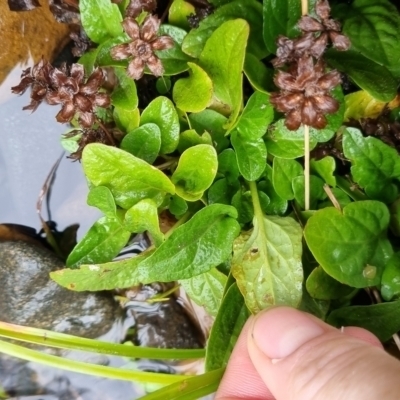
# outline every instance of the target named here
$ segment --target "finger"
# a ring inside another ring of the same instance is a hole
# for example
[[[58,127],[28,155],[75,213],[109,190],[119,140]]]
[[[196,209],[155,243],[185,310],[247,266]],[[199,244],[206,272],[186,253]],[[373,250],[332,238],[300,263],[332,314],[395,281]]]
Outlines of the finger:
[[[253,317],[251,317],[246,323],[239,337],[228,363],[227,368],[216,395],[215,400],[228,400],[232,399],[255,400],[273,400],[272,395],[263,382],[250,359],[247,347],[247,339],[249,327],[251,325]]]
[[[397,399],[400,388],[400,363],[382,350],[377,339],[370,333],[359,328],[349,328],[338,330],[310,315],[287,307],[278,307],[262,313],[253,319],[248,335],[248,348],[250,358],[265,384],[271,391],[277,400],[307,400],[312,399],[331,400],[341,398],[370,400],[380,398],[387,400]]]

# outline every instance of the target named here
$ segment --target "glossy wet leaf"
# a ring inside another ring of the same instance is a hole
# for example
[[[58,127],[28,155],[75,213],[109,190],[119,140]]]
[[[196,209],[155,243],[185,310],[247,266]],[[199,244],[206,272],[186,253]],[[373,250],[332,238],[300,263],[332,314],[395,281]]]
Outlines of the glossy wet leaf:
[[[374,61],[378,64],[386,66],[391,73],[398,78],[400,77],[400,66],[399,62],[400,46],[400,17],[396,6],[388,0],[382,0],[373,2],[370,0],[355,0],[349,8],[343,6],[345,15],[344,21],[342,29],[343,33],[349,37],[353,49],[368,58]]]
[[[195,201],[200,199],[205,191],[210,187],[216,175],[218,164],[216,151],[211,145],[198,145],[189,148],[183,152],[179,160],[178,165],[171,178],[171,180],[175,185],[177,195],[188,201]]]
[[[207,131],[211,136],[216,149],[218,153],[230,146],[230,143],[227,137],[225,136],[226,130],[224,127],[227,121],[227,118],[217,112],[212,110],[207,109],[199,113],[193,113],[189,115],[189,118],[192,128],[196,130],[199,134],[203,134],[204,131]]]
[[[115,67],[114,72],[118,79],[118,84],[114,90],[111,96],[111,100],[113,105],[123,109],[129,111],[136,109],[138,105],[138,99],[135,81],[128,77],[125,70],[121,68]]]
[[[181,216],[187,212],[188,208],[188,206],[185,200],[180,197],[176,195],[173,195],[171,199],[169,206],[169,210],[173,215],[177,217]]]
[[[116,124],[119,129],[125,132],[129,132],[138,127],[140,122],[140,114],[139,109],[130,110],[126,110],[118,107],[114,107],[113,116],[114,120]]]
[[[315,258],[326,272],[339,282],[353,287],[360,288],[377,285],[380,281],[384,265],[387,260],[383,257],[377,260],[375,256],[379,249],[384,239],[389,222],[389,211],[383,203],[372,201],[358,201],[350,204],[343,208],[343,212],[331,207],[317,211],[307,222],[304,233],[307,244]]]
[[[269,53],[259,35],[262,28],[262,7],[260,3],[254,0],[247,0],[244,2],[241,0],[236,0],[215,9],[213,13],[202,21],[200,23],[199,27],[190,31],[183,41],[182,48],[184,52],[196,58],[200,56],[206,42],[215,30],[225,22],[241,18],[248,22],[250,29],[248,47],[248,51],[255,55],[258,59],[262,59]]]
[[[207,346],[206,353],[205,367],[208,372],[226,366],[235,344],[244,325],[250,314],[244,302],[244,299],[236,284],[234,282],[227,291],[222,301],[221,307],[213,324]]]
[[[383,342],[389,340],[392,335],[400,330],[400,301],[393,302],[383,303],[364,306],[352,306],[340,308],[331,312],[328,317],[327,322],[339,328],[343,326],[357,326],[368,330],[374,334]]]
[[[237,185],[234,186],[229,184],[226,178],[221,178],[223,179],[216,180],[209,189],[207,193],[208,203],[213,204],[217,203],[230,205],[233,197],[237,190]]]
[[[254,89],[265,93],[269,93],[274,90],[274,86],[273,81],[274,71],[272,68],[268,68],[263,62],[257,59],[257,57],[250,53],[247,53],[246,55],[244,67],[244,72],[247,78]]]
[[[390,301],[394,297],[398,298],[400,294],[400,253],[395,253],[390,259],[386,265],[383,272],[382,276],[381,285],[381,295],[385,301]]]
[[[111,191],[107,187],[103,186],[91,187],[87,199],[87,204],[90,206],[96,207],[106,215],[112,217],[116,215],[117,208]]]
[[[191,29],[187,18],[191,14],[195,14],[195,9],[193,5],[189,3],[184,0],[174,0],[171,5],[169,9],[168,16],[168,20],[173,26],[177,26],[183,29],[187,30]]]
[[[327,196],[323,188],[324,182],[322,179],[313,175],[310,175],[310,209],[312,210],[317,208],[317,204],[319,200],[324,200]],[[302,176],[298,176],[293,179],[292,184],[293,191],[295,200],[299,204],[302,209],[305,209],[305,199],[304,201],[305,193],[305,178],[303,174]]]
[[[349,50],[345,52],[340,52],[333,49],[329,49],[325,52],[324,57],[330,66],[349,75],[350,78],[362,89],[366,91],[376,99],[381,101],[388,102],[392,100],[396,95],[397,81],[386,67],[375,62],[352,50]]]
[[[236,154],[238,167],[241,174],[247,181],[255,181],[261,176],[265,169],[266,164],[267,150],[264,141],[260,138],[256,139],[247,137],[235,129],[231,134],[231,142]]]
[[[249,26],[247,22],[240,19],[225,22],[215,30],[207,41],[199,57],[199,64],[206,72],[213,82],[214,88],[214,98],[212,108],[227,116],[230,116],[230,123],[234,123],[240,110],[242,99],[242,73],[244,62],[245,52],[249,31]]]
[[[92,41],[96,43],[102,43],[107,39],[115,37],[119,35],[123,32],[121,23],[122,21],[122,17],[117,5],[112,3],[108,0],[80,0],[79,7],[81,22],[85,32]]]
[[[235,152],[233,149],[227,149],[223,151],[218,155],[218,172],[224,175],[229,183],[235,183],[239,180],[240,173]]]
[[[115,257],[126,244],[130,236],[130,232],[123,226],[118,217],[112,217],[104,216],[94,223],[94,224],[76,246],[68,257],[66,264],[70,267],[76,267],[82,264],[89,263],[101,263],[110,261]]]
[[[289,217],[265,216],[261,221],[256,217],[253,221],[254,229],[242,233],[234,242],[232,265],[232,273],[236,279],[238,286],[244,297],[247,306],[252,313],[256,313],[272,305],[285,305],[297,307],[301,299],[303,274],[301,261],[302,247],[302,230],[297,222]]]
[[[158,208],[156,203],[150,199],[144,199],[139,202],[126,211],[124,224],[126,229],[133,233],[141,233],[148,231],[156,246],[159,246],[164,240],[164,236],[160,230],[158,214]]]
[[[352,128],[348,128],[343,135],[343,149],[345,157],[349,159],[352,163],[351,172],[354,180],[366,193],[370,198],[380,200],[389,203],[394,201],[398,193],[398,188],[393,180],[400,180],[400,157],[395,149],[375,138],[371,137],[364,138],[359,130]]]
[[[304,174],[303,168],[300,163],[294,160],[275,157],[273,161],[273,185],[276,192],[282,199],[287,200],[292,200],[295,196],[293,190],[292,182],[295,177],[300,176]]]
[[[301,16],[301,8],[297,0],[270,0],[266,1],[263,1],[263,14],[264,18],[263,33],[263,38],[268,50],[272,53],[276,54],[276,40],[279,35],[281,35],[292,38],[298,36],[299,31],[296,27],[297,23]]]
[[[336,163],[334,158],[330,156],[327,156],[319,160],[311,159],[310,162],[310,167],[311,171],[315,173],[321,177],[329,186],[336,187],[336,179],[334,175],[336,168]]]
[[[313,298],[321,300],[331,300],[340,299],[350,294],[354,291],[354,288],[343,284],[334,279],[324,271],[321,267],[316,267],[311,273],[307,279],[306,283],[306,287],[308,292]]]
[[[136,274],[137,265],[150,254],[144,253],[137,256],[127,259],[99,264],[85,265],[80,265],[78,269],[63,269],[49,273],[51,278],[60,285],[74,291],[94,291],[113,290],[117,288],[125,288],[140,284]]]
[[[159,35],[167,35],[173,38],[175,43],[172,48],[155,52],[159,58],[162,62],[164,69],[164,75],[168,76],[172,75],[176,75],[185,71],[189,69],[188,65],[188,61],[193,59],[190,57],[181,50],[181,46],[183,39],[187,33],[186,31],[178,27],[166,24],[162,24],[158,32]]]
[[[189,221],[177,228],[165,242],[147,259],[138,266],[138,275],[141,283],[148,283],[157,281],[166,282],[183,279],[188,279],[206,272],[215,267],[227,259],[231,253],[233,241],[240,232],[240,226],[236,220],[237,214],[236,210],[230,206],[215,204],[206,207],[196,213]]]
[[[141,159],[151,164],[155,161],[159,153],[161,146],[161,133],[159,127],[153,123],[146,123],[134,129],[124,136],[120,144],[120,148]]]
[[[264,173],[263,180],[257,183],[258,190],[263,192],[267,195],[269,199],[269,203],[267,207],[262,210],[268,215],[283,215],[287,210],[288,205],[288,201],[279,196],[274,187],[273,182],[273,170],[271,166],[267,164]]]
[[[274,117],[274,110],[269,100],[270,95],[256,90],[249,98],[243,111],[239,118],[235,128],[242,135],[249,139],[258,139],[264,136]]]
[[[141,115],[140,125],[151,123],[158,125],[161,133],[161,147],[160,152],[163,154],[167,154],[173,152],[177,147],[179,140],[179,135],[180,129],[178,115],[172,101],[166,97],[158,96],[145,108]]]
[[[198,305],[204,308],[210,315],[215,316],[217,315],[222,299],[224,287],[227,280],[226,276],[215,268],[212,269],[204,273],[188,279],[180,280],[179,282],[192,301],[193,301]]]
[[[213,145],[212,137],[209,133],[205,131],[202,135],[199,135],[196,130],[190,129],[180,133],[178,148],[178,152],[182,153],[189,148],[200,144]]]
[[[211,79],[201,67],[193,63],[188,63],[189,69],[190,67],[189,77],[179,79],[175,84],[173,90],[173,99],[177,107],[183,111],[188,112],[201,112],[210,104],[213,94],[213,85]]]
[[[86,176],[93,185],[98,186],[105,186],[110,189],[114,197],[116,204],[125,209],[129,208],[144,198],[161,199],[165,193],[174,194],[175,190],[174,186],[167,176],[157,169],[144,161],[122,150],[108,146],[96,143],[87,145],[83,151],[82,164]]]

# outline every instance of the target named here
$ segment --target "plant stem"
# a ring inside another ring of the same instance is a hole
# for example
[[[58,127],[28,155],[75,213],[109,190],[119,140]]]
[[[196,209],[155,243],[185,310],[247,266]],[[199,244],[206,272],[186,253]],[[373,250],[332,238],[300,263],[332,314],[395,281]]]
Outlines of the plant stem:
[[[303,15],[307,15],[308,13],[308,0],[301,0],[302,14]]]
[[[308,125],[304,125],[304,160],[304,166],[305,188],[305,210],[308,211],[310,207],[310,161],[309,132],[309,127]]]
[[[188,400],[197,399],[212,393],[217,389],[224,372],[224,367],[195,377],[189,377],[184,380],[161,389],[141,398],[140,400],[162,400],[166,399],[171,400]]]
[[[334,206],[336,208],[340,211],[341,211],[341,207],[338,201],[334,195],[330,187],[326,184],[324,184],[323,188],[330,200]]]
[[[157,373],[134,371],[121,368],[116,368],[76,361],[61,357],[51,355],[10,343],[4,341],[0,341],[0,346],[1,352],[13,356],[29,361],[37,362],[46,365],[56,368],[61,368],[68,371],[83,373],[96,376],[115,379],[148,383],[157,383],[167,385],[187,380],[188,376],[176,375],[170,375],[161,373]]]
[[[192,213],[190,212],[186,212],[172,227],[165,235],[165,240],[169,238],[174,231],[188,220]]]
[[[166,359],[188,359],[203,358],[205,355],[205,349],[166,349],[150,348],[135,346],[128,346],[120,344],[109,343],[92,339],[82,338],[66,334],[39,329],[0,322],[0,337],[22,341],[56,348],[86,351],[133,358]]]

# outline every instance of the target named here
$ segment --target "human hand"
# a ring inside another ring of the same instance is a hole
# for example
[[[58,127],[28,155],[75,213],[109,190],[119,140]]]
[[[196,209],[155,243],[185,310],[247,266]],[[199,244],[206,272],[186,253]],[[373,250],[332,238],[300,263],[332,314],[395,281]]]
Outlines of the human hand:
[[[234,349],[216,396],[214,400],[286,400],[290,400],[377,399],[393,400],[400,398],[400,362],[386,353],[376,336],[361,328],[347,327],[339,330],[306,313],[286,307],[276,307],[250,318],[247,322]]]

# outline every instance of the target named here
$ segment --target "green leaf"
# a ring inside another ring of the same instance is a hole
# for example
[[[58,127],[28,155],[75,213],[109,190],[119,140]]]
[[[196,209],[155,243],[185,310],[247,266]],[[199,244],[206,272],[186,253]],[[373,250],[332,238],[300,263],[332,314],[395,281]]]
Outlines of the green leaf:
[[[216,175],[218,164],[216,151],[211,145],[198,145],[197,146],[191,147],[184,151],[179,159],[178,165],[171,178],[171,180],[175,185],[177,194],[184,199],[188,201],[195,201],[200,199],[205,191],[210,187]]]
[[[179,140],[179,136],[180,128],[178,115],[172,101],[167,98],[162,96],[158,96],[146,107],[142,113],[141,117],[140,126],[149,123],[154,123],[160,128],[161,136],[161,146],[160,153],[165,154],[172,153],[177,147]]]
[[[236,210],[230,206],[215,204],[206,207],[199,211],[187,222],[176,229],[171,235],[150,257],[139,264],[138,271],[139,280],[143,283],[160,282],[169,282],[182,279],[188,279],[206,272],[220,264],[228,258],[231,253],[233,241],[240,232],[240,227],[236,220],[237,214]]]
[[[231,204],[235,207],[238,213],[238,219],[239,223],[244,224],[251,222],[254,216],[254,211],[252,203],[251,195],[250,191],[245,191],[241,187],[232,198]]]
[[[325,272],[341,283],[358,288],[373,286],[379,284],[386,259],[372,261],[389,224],[389,211],[383,203],[372,201],[357,201],[344,207],[343,213],[333,207],[329,207],[315,212],[307,222],[304,233],[308,247]]]
[[[126,75],[126,71],[122,68],[114,67],[114,72],[118,79],[118,84],[114,90],[111,96],[112,104],[115,106],[128,111],[131,111],[137,108],[138,104],[138,100],[135,81],[130,78]]]
[[[75,267],[85,263],[102,263],[112,260],[126,244],[130,236],[130,232],[126,230],[117,217],[110,217],[106,216],[99,219],[89,230],[86,234],[76,246],[70,254],[66,262],[67,266],[71,267]]]
[[[229,21],[224,23],[216,29],[207,41],[199,58],[199,64],[206,72],[213,82],[215,99],[211,108],[215,109],[225,115],[230,115],[230,124],[234,123],[240,110],[242,101],[242,73],[244,62],[245,52],[249,31],[249,26],[247,22],[241,19]]]
[[[171,80],[171,78],[167,76],[161,76],[163,77],[159,77],[156,82],[156,88],[158,93],[162,95],[163,95],[167,94],[170,90],[172,85]]]
[[[210,104],[213,94],[213,85],[211,79],[203,69],[197,65],[189,62],[188,65],[190,69],[189,77],[179,79],[175,84],[173,90],[173,99],[177,107],[183,111],[188,112],[201,112]]]
[[[230,205],[232,199],[234,195],[237,190],[237,186],[230,186],[226,178],[218,180],[214,182],[210,188],[207,193],[208,201],[209,204],[213,204],[217,203]]]
[[[274,110],[269,100],[269,94],[263,93],[256,90],[249,98],[243,111],[239,118],[235,128],[240,134],[251,140],[252,139],[256,140],[264,136],[268,127],[273,120],[274,114]]]
[[[311,159],[310,162],[310,167],[311,171],[317,174],[330,186],[335,187],[336,185],[336,179],[334,175],[336,169],[336,165],[334,157],[327,156],[319,160]]]
[[[370,198],[380,200],[389,203],[393,202],[397,196],[398,192],[397,187],[392,179],[400,180],[400,157],[395,149],[387,145],[380,140],[372,137],[364,138],[359,130],[352,128],[347,128],[343,136],[343,149],[345,157],[351,160],[352,164],[351,170],[354,181],[362,187]]]
[[[343,284],[334,279],[324,271],[321,267],[316,267],[311,273],[307,279],[306,283],[306,287],[309,294],[314,298],[321,300],[331,300],[340,299],[354,292],[354,288]]]
[[[125,215],[125,219],[124,223],[126,229],[133,233],[142,233],[148,230],[156,246],[159,246],[164,240],[164,236],[160,230],[157,204],[150,199],[144,199],[128,209]]]
[[[253,222],[254,228],[248,232],[244,232],[234,241],[234,252],[232,262],[232,273],[236,279],[238,286],[244,297],[248,308],[252,313],[256,313],[272,305],[282,304],[297,307],[301,300],[303,273],[301,261],[302,247],[302,231],[298,223],[290,217],[264,216],[261,220],[254,218]]]
[[[193,301],[198,305],[204,308],[210,315],[215,316],[217,315],[222,299],[224,287],[227,280],[226,276],[215,268],[214,268],[206,272],[188,279],[184,279],[179,281],[182,286],[192,301]]]
[[[266,180],[261,180],[257,185],[258,190],[264,192],[268,197],[270,201],[267,207],[262,210],[268,215],[282,215],[286,213],[288,205],[288,202],[279,196],[274,187],[273,182],[273,171],[270,165],[267,164],[264,174],[264,179]]]
[[[317,207],[318,200],[324,200],[327,196],[323,188],[324,182],[318,177],[310,175],[310,209],[314,211]],[[305,199],[304,201],[305,193],[305,178],[303,174],[302,176],[298,176],[293,179],[292,184],[295,199],[302,209],[306,208],[305,207]]]
[[[276,40],[280,34],[281,35],[291,38],[298,36],[299,32],[298,28],[296,26],[301,16],[301,6],[298,0],[264,0],[263,14],[264,18],[263,35],[265,43],[269,52],[276,54]]]
[[[86,76],[90,76],[92,73],[95,67],[98,52],[98,48],[85,52],[81,57],[80,57],[77,63],[80,64],[84,66],[85,74]]]
[[[79,7],[81,22],[85,32],[92,41],[96,43],[102,43],[107,39],[115,37],[119,35],[123,32],[121,23],[122,21],[122,17],[117,5],[112,3],[108,0],[80,0]]]
[[[195,129],[200,135],[205,131],[209,132],[212,138],[214,144],[218,153],[230,146],[230,142],[225,135],[226,131],[224,127],[227,121],[227,118],[217,112],[212,110],[207,109],[199,113],[193,113],[189,115],[189,120],[193,129]]]
[[[294,160],[290,159],[286,159],[275,157],[273,161],[273,185],[276,192],[282,199],[287,200],[291,200],[295,197],[292,184],[294,178],[298,176],[302,176],[304,174],[302,165]]]
[[[195,129],[190,129],[183,132],[181,132],[178,147],[178,152],[182,153],[189,148],[200,144],[213,145],[212,139],[209,133],[205,132],[200,136]]]
[[[298,308],[299,310],[304,311],[313,315],[314,315],[320,319],[325,320],[326,314],[328,313],[330,306],[330,301],[319,300],[311,297],[305,288],[303,290],[303,294],[301,302]]]
[[[130,258],[98,265],[80,265],[79,269],[64,269],[55,271],[50,273],[51,278],[60,285],[70,290],[79,291],[94,291],[113,290],[117,288],[125,288],[140,284],[136,274],[136,270],[139,263],[149,256],[148,252]]]
[[[183,0],[174,0],[171,5],[169,9],[168,16],[168,20],[173,26],[177,26],[183,29],[189,30],[190,26],[188,21],[188,17],[192,14],[195,14],[195,9],[193,5]]]
[[[245,20],[249,23],[250,30],[248,46],[248,51],[252,53],[259,60],[264,58],[269,54],[263,42],[260,40],[259,33],[262,29],[262,7],[260,3],[254,0],[247,0],[244,2],[241,0],[236,0],[215,9],[214,13],[201,21],[199,27],[190,31],[183,41],[182,48],[184,52],[198,59],[207,40],[217,28],[223,24],[224,22],[240,18]]]
[[[244,72],[247,78],[254,89],[264,93],[268,93],[274,90],[273,78],[274,76],[274,70],[268,67],[254,55],[250,53],[246,53],[244,68]]]
[[[60,141],[63,148],[69,153],[73,153],[77,151],[79,147],[78,141],[82,138],[82,133],[78,133],[75,135],[71,137],[66,137],[65,135],[72,131],[70,130],[66,131],[61,137]]]
[[[245,323],[249,316],[249,312],[244,304],[244,300],[235,282],[229,288],[224,297],[220,308],[212,327],[209,339],[207,344],[205,366],[206,371],[211,371],[226,366],[235,345]]]
[[[129,208],[144,198],[160,199],[166,193],[175,194],[175,187],[165,174],[154,167],[122,150],[101,144],[95,143],[86,146],[83,152],[82,163],[85,174],[89,181],[96,186],[107,186],[111,191],[117,205],[125,209]]]
[[[114,120],[116,124],[119,129],[125,132],[129,132],[138,127],[140,120],[140,114],[139,109],[130,110],[126,110],[118,107],[114,107],[113,116]]]
[[[107,187],[103,186],[91,187],[87,199],[87,204],[97,208],[101,211],[107,216],[111,217],[115,217],[117,210],[115,202],[111,192]]]
[[[373,1],[369,0],[355,0],[351,5],[352,10],[345,15],[342,32],[350,38],[352,49],[360,53],[380,65],[384,65],[395,77],[400,78],[400,33],[399,29],[400,23],[400,17],[395,5],[386,0]]]
[[[400,301],[383,303],[366,306],[353,306],[340,308],[330,313],[327,320],[328,323],[339,328],[343,326],[357,326],[366,329],[376,335],[382,342],[386,342],[394,334],[400,330]]]
[[[400,199],[397,199],[395,202],[390,205],[390,229],[393,234],[398,237],[400,236]]]
[[[183,39],[187,33],[186,31],[178,27],[166,24],[162,24],[158,32],[159,35],[168,35],[174,39],[174,45],[172,48],[154,52],[162,62],[164,69],[164,73],[163,75],[167,76],[176,75],[188,70],[188,62],[193,59],[190,57],[181,50],[181,46]]]
[[[188,206],[185,200],[180,197],[176,195],[173,195],[171,199],[169,206],[169,210],[174,216],[178,218],[179,217],[186,213],[188,209]]]
[[[240,174],[236,156],[234,149],[227,149],[223,151],[218,155],[218,172],[224,175],[229,183],[233,184],[237,182],[239,178]]]
[[[240,172],[245,179],[249,181],[255,181],[261,176],[265,169],[266,164],[267,150],[264,142],[261,138],[255,139],[249,138],[236,130],[231,133],[231,142],[236,152],[237,162]]]
[[[161,133],[159,127],[153,123],[146,123],[129,132],[123,139],[120,144],[120,148],[141,159],[151,164],[155,161],[159,153],[161,145]]]
[[[351,200],[349,196],[342,190],[338,188],[331,188],[332,193],[338,202],[341,208],[345,207],[346,205],[351,203]],[[321,209],[327,207],[332,207],[333,205],[330,199],[326,199],[326,201],[323,201],[318,204],[318,208]]]
[[[400,294],[400,253],[398,252],[393,255],[390,259],[385,267],[382,275],[381,286],[381,295],[385,301],[390,301],[394,297],[398,298]]]
[[[340,52],[334,49],[329,49],[324,53],[324,57],[330,66],[349,75],[350,78],[361,88],[366,91],[376,99],[387,102],[391,101],[396,95],[397,82],[396,80],[387,68],[372,61],[357,52],[350,50],[344,52]]]

